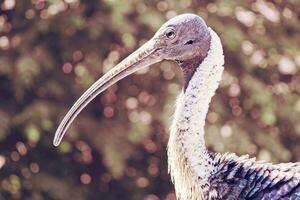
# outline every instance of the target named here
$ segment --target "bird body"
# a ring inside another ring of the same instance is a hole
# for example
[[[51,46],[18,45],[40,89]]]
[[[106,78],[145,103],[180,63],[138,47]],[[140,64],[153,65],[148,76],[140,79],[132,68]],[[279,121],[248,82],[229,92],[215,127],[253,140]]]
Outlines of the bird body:
[[[57,147],[68,127],[79,113],[94,97],[119,80],[141,68],[163,60],[174,60],[179,64],[182,70],[184,79],[184,87],[178,98],[168,144],[168,159],[169,171],[175,187],[177,199],[182,200],[219,200],[223,199],[234,200],[254,200],[262,199],[266,200],[287,199],[295,200],[300,198],[300,163],[289,163],[273,165],[244,156],[239,157],[231,153],[221,154],[209,152],[205,144],[205,133],[204,126],[209,104],[218,86],[222,76],[224,60],[222,45],[219,37],[211,28],[207,27],[204,21],[199,16],[191,14],[182,14],[165,23],[149,41],[93,84],[76,102],[64,118],[57,130],[53,143]]]
[[[295,200],[300,198],[299,191],[300,193],[300,163],[287,163],[275,165],[261,161],[256,161],[255,158],[250,158],[247,156],[243,156],[239,157],[234,154],[213,154],[212,156],[215,162],[214,173],[210,176],[209,183],[209,189],[203,199],[239,199],[241,200],[246,199],[261,200],[259,199],[269,200],[284,199]]]

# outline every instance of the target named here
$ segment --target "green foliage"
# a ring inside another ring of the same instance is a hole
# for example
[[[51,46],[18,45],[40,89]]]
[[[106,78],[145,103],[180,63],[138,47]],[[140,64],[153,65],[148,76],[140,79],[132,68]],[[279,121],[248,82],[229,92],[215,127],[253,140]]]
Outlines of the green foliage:
[[[55,199],[123,199],[168,200],[175,199],[174,190],[167,173],[166,148],[169,126],[176,98],[181,88],[181,74],[176,64],[165,61],[150,68],[132,75],[116,84],[94,100],[72,125],[62,143],[57,149],[51,145],[55,130],[64,114],[89,85],[151,37],[163,22],[177,14],[191,12],[202,16],[207,22],[221,37],[225,52],[225,71],[221,85],[212,103],[207,119],[206,134],[207,144],[211,150],[219,152],[231,151],[240,154],[246,154],[277,163],[277,162],[300,161],[300,50],[299,1],[294,0],[282,1],[242,1],[230,0],[202,1],[182,0],[152,1],[132,0],[128,1],[106,0],[0,0],[0,13],[0,199],[23,199],[28,200]]]

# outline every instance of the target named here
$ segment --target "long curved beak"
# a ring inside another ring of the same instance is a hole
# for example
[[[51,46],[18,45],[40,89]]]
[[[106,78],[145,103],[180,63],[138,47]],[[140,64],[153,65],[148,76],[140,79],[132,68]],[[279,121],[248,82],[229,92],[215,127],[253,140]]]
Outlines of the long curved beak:
[[[55,135],[53,142],[54,146],[58,146],[62,139],[65,133],[70,125],[76,117],[87,104],[92,100],[99,94],[105,90],[113,84],[127,76],[142,68],[161,61],[162,59],[158,52],[160,48],[156,47],[155,40],[151,39],[141,47],[134,52],[108,72],[99,79],[85,91],[79,99],[78,99],[65,116],[57,129]]]

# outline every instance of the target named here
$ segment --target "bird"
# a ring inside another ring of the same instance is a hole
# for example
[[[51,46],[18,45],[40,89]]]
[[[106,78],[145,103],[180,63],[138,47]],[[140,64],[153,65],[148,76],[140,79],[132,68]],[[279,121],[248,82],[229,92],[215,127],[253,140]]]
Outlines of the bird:
[[[175,188],[177,200],[219,200],[223,199],[234,200],[253,200],[300,199],[300,162],[275,164],[257,160],[246,155],[238,156],[234,153],[220,153],[209,151],[205,143],[205,120],[211,100],[215,93],[221,80],[224,67],[224,58],[221,40],[218,35],[200,16],[190,13],[174,16],[161,26],[152,38],[105,74],[87,89],[66,114],[56,131],[53,143],[57,147],[71,123],[85,106],[99,94],[115,83],[138,70],[164,60],[174,61],[181,68],[183,79],[183,87],[178,97],[169,136],[167,148],[168,162],[168,169]]]

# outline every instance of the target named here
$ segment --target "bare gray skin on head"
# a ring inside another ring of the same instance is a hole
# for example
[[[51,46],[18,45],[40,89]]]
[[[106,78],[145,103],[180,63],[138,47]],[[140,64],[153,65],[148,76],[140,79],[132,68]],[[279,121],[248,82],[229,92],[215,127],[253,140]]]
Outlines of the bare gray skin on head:
[[[186,89],[190,80],[196,69],[207,55],[209,49],[211,37],[208,28],[202,18],[193,14],[184,14],[175,17],[165,23],[150,40],[99,79],[78,99],[66,115],[60,124],[56,132],[55,137],[53,142],[56,147],[60,142],[67,129],[76,117],[85,106],[99,94],[116,82],[142,68],[164,60],[171,60],[175,61],[180,65],[183,72],[184,82],[184,89]]]
[[[153,38],[158,41],[158,45],[167,46],[160,51],[165,55],[165,59],[172,60],[176,61],[180,66],[182,70],[183,74],[184,82],[184,89],[186,89],[191,78],[197,68],[207,55],[210,45],[211,37],[207,26],[202,18],[196,15],[190,14],[185,14],[173,18],[164,24],[157,32]],[[170,39],[170,34],[174,34],[172,39]],[[169,39],[165,39],[165,37],[169,38]]]

